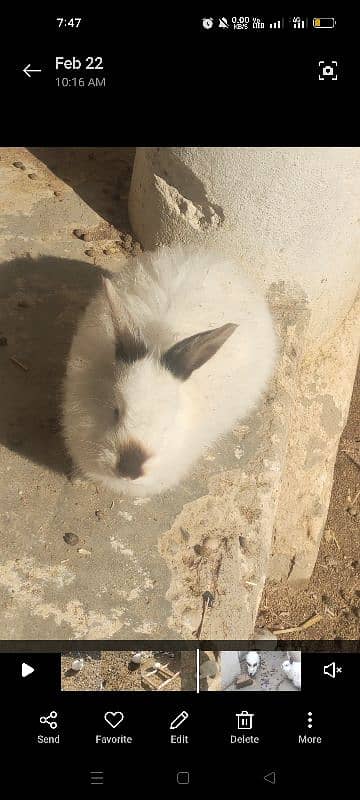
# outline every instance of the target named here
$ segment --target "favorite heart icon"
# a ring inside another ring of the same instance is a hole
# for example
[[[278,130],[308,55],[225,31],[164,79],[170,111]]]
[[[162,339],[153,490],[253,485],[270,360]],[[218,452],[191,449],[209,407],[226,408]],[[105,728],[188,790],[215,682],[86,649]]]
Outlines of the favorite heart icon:
[[[109,711],[104,714],[104,718],[107,724],[111,727],[115,729],[122,722],[124,718],[124,714],[122,712],[118,711],[114,712],[113,711]]]

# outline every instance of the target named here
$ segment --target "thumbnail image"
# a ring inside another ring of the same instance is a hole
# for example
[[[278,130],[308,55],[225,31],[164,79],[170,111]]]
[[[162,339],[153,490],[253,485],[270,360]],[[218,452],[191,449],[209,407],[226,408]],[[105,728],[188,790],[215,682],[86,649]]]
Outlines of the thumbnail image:
[[[221,689],[225,691],[297,691],[301,689],[301,651],[274,651],[267,650],[263,651],[221,651]]]
[[[61,691],[194,691],[196,687],[196,661],[194,652],[190,651],[183,652],[179,651],[166,652],[162,651],[101,651],[97,652],[73,652],[62,655],[61,660]]]
[[[217,691],[221,689],[221,651],[209,651],[201,650],[199,657],[199,688],[200,692],[207,691]]]

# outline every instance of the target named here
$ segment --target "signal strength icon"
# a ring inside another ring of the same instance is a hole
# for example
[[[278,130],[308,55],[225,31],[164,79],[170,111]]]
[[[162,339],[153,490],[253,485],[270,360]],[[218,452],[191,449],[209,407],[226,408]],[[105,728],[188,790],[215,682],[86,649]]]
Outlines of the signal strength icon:
[[[284,27],[284,20],[282,19],[280,20],[279,20],[269,23],[269,28],[272,29],[280,29]]]
[[[307,19],[306,19],[299,17],[293,17],[291,21],[292,23],[292,27],[295,29],[305,29],[307,26]]]

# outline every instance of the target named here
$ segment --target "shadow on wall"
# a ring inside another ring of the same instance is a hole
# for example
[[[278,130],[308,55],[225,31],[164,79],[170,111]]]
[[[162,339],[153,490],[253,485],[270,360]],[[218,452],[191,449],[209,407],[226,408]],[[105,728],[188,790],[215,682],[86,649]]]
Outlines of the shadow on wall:
[[[95,211],[111,224],[127,233],[130,229],[128,219],[127,202],[132,172],[135,148],[61,148],[43,147],[41,148],[27,148],[30,152],[47,166],[49,170],[66,183]]]
[[[8,340],[0,348],[0,441],[10,450],[60,473],[70,473],[71,463],[65,451],[59,424],[62,387],[67,356],[79,316],[100,284],[101,270],[81,262],[48,257],[38,259],[17,259],[1,265],[0,276],[0,340]]]

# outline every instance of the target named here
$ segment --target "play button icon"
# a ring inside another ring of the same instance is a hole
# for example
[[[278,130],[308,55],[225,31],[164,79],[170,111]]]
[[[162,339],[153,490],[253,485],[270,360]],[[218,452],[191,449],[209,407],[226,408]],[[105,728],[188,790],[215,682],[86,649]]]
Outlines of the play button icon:
[[[28,677],[28,676],[34,672],[34,668],[25,662],[22,662],[21,669],[21,674],[22,678]]]

